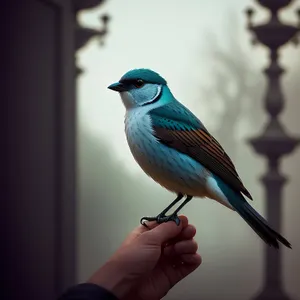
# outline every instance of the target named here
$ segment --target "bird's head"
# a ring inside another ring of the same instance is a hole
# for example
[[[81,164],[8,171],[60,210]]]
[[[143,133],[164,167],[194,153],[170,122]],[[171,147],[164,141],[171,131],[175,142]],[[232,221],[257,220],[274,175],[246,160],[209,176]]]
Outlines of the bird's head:
[[[109,89],[119,92],[126,109],[129,109],[149,105],[159,100],[164,86],[168,85],[167,84],[166,80],[154,71],[147,69],[135,69],[129,71],[121,77],[119,81],[108,86]]]

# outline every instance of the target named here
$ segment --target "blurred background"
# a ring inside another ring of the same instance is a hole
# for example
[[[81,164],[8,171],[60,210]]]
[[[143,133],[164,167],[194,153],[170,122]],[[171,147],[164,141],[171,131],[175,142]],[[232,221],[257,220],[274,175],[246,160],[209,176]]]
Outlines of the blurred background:
[[[195,113],[223,146],[234,162],[241,177],[254,198],[252,205],[266,217],[266,204],[264,188],[259,178],[268,168],[265,158],[257,155],[247,139],[260,134],[268,119],[264,109],[267,82],[262,70],[269,65],[269,54],[263,46],[251,46],[252,35],[247,28],[246,8],[252,6],[256,8],[255,24],[266,21],[269,13],[255,1],[247,0],[176,1],[102,0],[39,0],[17,1],[7,1],[7,10],[2,11],[7,44],[5,66],[7,66],[5,90],[8,94],[8,113],[3,116],[8,125],[8,159],[2,159],[9,173],[3,173],[6,202],[3,210],[6,232],[5,252],[10,258],[4,264],[8,271],[7,283],[13,300],[21,290],[33,299],[52,299],[69,285],[86,280],[113,252],[144,215],[155,215],[168,205],[174,196],[147,177],[135,162],[128,148],[124,132],[124,108],[118,95],[108,90],[106,86],[116,81],[129,69],[144,67],[153,69],[165,77],[175,97]],[[264,244],[238,215],[213,201],[195,199],[181,211],[197,229],[196,237],[203,260],[202,266],[171,290],[165,299],[233,299],[251,299],[264,288]],[[281,233],[292,243],[293,249],[281,249],[283,286],[290,299],[300,299],[300,240],[299,236],[300,150],[296,150],[282,160],[281,171],[290,178],[284,187],[281,211]],[[282,79],[285,108],[280,118],[288,134],[300,136],[299,109],[300,48],[290,43],[280,50],[280,63],[287,70]],[[279,14],[283,23],[299,24],[295,10],[300,7],[300,1],[296,0]],[[284,299],[274,294],[270,299]],[[20,284],[19,290],[15,288],[15,281]]]

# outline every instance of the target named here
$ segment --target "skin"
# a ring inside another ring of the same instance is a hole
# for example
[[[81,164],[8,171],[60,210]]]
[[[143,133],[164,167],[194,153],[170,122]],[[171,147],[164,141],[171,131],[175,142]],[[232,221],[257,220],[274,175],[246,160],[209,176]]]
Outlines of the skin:
[[[130,300],[157,300],[163,298],[172,287],[200,266],[202,260],[200,255],[197,252],[198,246],[194,239],[193,239],[197,231],[193,225],[188,224],[188,219],[184,216],[180,216],[180,225],[178,226],[173,222],[169,222],[158,225],[156,222],[147,223],[150,230],[141,225],[134,229],[125,240],[117,251],[113,255],[88,281],[103,287],[115,294],[119,299]]]

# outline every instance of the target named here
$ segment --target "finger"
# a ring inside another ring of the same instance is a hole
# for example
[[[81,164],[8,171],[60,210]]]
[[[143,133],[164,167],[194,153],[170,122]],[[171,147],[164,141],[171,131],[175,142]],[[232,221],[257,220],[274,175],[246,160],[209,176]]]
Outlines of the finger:
[[[201,256],[197,253],[193,254],[184,254],[180,256],[180,260],[177,260],[175,263],[173,262],[162,265],[165,276],[169,279],[170,284],[170,288],[172,287],[184,278],[190,274],[200,266],[202,262],[202,260]]]
[[[195,254],[184,254],[180,255],[180,259],[181,259],[183,263],[190,265],[195,265],[199,266],[202,262],[202,257],[197,253],[193,253]]]
[[[180,234],[176,237],[170,240],[164,245],[165,247],[169,245],[173,245],[182,240],[189,240],[193,238],[196,234],[196,228],[192,225],[189,224],[187,227],[183,228],[183,229]]]
[[[160,224],[150,231],[142,233],[146,240],[147,237],[149,243],[154,243],[158,245],[161,245],[171,239],[177,237],[175,236],[179,235],[182,230],[184,224],[188,222],[187,218],[184,216],[180,216],[180,221],[181,221],[179,225],[172,221]]]
[[[142,234],[157,227],[159,225],[156,221],[152,221],[148,222],[148,220],[146,223],[147,227],[146,227],[142,225],[141,224],[134,229],[127,237],[122,244],[123,245],[129,244],[133,240]],[[188,219],[186,216],[182,215],[179,216],[179,217],[182,228],[184,228],[188,227]]]
[[[196,229],[193,225],[189,224],[187,227],[183,228],[182,232],[178,235],[177,239],[179,240],[177,241],[182,240],[186,240],[194,238],[194,237],[196,234]]]
[[[196,253],[198,249],[198,245],[196,241],[194,240],[186,240],[178,242],[174,246],[174,250],[175,254],[179,255],[184,254],[192,254]]]
[[[156,227],[160,224],[155,221],[147,221],[144,223],[148,226],[147,227],[143,225],[142,224],[136,227],[132,233],[134,233],[134,235],[140,235],[140,234],[148,231],[155,228]],[[179,217],[182,228],[184,228],[188,226],[188,219],[186,216],[182,215],[179,216]]]
[[[189,222],[187,217],[183,215],[179,215],[179,218],[182,224],[182,228],[184,228],[188,226]]]
[[[145,227],[145,226],[141,224],[135,228],[132,232],[133,236],[137,236],[145,232],[149,232],[148,231],[153,229],[159,225],[156,221],[152,221],[150,222],[146,222],[147,227]]]
[[[136,238],[145,232],[146,232],[158,226],[159,224],[155,221],[150,221],[152,222],[147,222],[147,227],[144,226],[140,224],[140,225],[133,229],[133,230],[126,238],[122,244],[122,245],[126,245],[130,243]]]
[[[155,221],[146,221],[145,224],[147,226],[144,226],[142,225],[137,228],[139,228],[141,232],[145,232],[150,230],[158,226],[159,224]],[[183,229],[184,228],[188,226],[188,218],[186,216],[182,215],[179,216],[179,218]]]
[[[186,240],[180,241],[173,245],[171,245],[165,248],[163,252],[164,255],[166,256],[173,257],[177,256],[177,257],[182,254],[192,254],[196,253],[198,249],[198,245],[196,241],[192,239],[188,240]]]
[[[179,242],[179,241],[192,239],[195,236],[196,232],[196,228],[192,225],[188,225],[188,226],[184,228],[178,236],[174,238],[163,244],[163,248],[165,248],[169,246],[169,245],[173,245]]]

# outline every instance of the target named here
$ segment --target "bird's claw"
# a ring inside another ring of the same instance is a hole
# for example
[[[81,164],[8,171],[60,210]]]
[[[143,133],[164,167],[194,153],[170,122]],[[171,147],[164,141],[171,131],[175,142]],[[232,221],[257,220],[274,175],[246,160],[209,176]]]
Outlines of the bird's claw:
[[[140,220],[140,224],[146,227],[146,228],[150,228],[149,227],[146,223],[146,221],[150,222],[152,221],[156,221],[158,223],[159,216],[155,217],[142,217]]]
[[[160,218],[158,223],[162,223],[172,221],[174,221],[178,227],[180,223],[180,220],[178,216],[176,215],[178,214],[170,214],[172,215],[161,217],[163,218]]]
[[[147,228],[149,228],[145,221],[155,221],[159,224],[171,221],[174,221],[178,227],[180,223],[180,220],[177,214],[172,214],[168,216],[163,215],[159,215],[156,217],[145,217],[141,218],[140,223],[142,225],[146,227]]]

